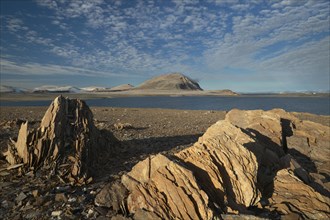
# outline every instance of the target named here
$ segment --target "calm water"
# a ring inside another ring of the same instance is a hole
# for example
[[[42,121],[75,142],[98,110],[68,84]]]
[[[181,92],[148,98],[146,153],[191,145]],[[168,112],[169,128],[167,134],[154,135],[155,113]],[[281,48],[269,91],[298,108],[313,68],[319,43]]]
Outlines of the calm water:
[[[192,97],[167,97],[164,96],[160,97],[127,97],[85,100],[89,106],[97,106],[139,108],[165,108],[176,109],[199,110],[229,110],[235,108],[248,110],[257,109],[269,110],[275,108],[281,108],[288,111],[307,112],[316,114],[329,115],[330,113],[330,102],[328,97],[260,97],[256,96],[250,97],[251,96],[231,97],[200,97],[196,96]],[[51,101],[35,101],[13,102],[9,102],[0,102],[0,106],[45,106],[49,105]]]

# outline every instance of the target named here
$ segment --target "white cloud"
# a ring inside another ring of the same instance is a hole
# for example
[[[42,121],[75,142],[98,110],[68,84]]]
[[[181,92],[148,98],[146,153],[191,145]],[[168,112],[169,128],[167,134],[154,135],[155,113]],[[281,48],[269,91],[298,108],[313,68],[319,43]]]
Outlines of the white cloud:
[[[272,1],[252,0],[247,2],[234,0],[180,1],[167,2],[164,5],[154,1],[114,1],[92,0],[88,1],[78,0],[73,1],[65,0],[56,1],[50,0],[37,0],[37,4],[50,10],[49,16],[41,15],[38,19],[43,18],[53,25],[42,29],[33,23],[26,23],[23,17],[13,18],[6,18],[7,27],[11,34],[19,38],[23,49],[27,44],[38,46],[38,50],[44,55],[55,56],[57,61],[79,69],[93,69],[103,72],[110,69],[116,72],[141,74],[146,73],[157,73],[178,68],[186,70],[198,75],[199,72],[217,74],[229,67],[235,69],[243,69],[256,74],[270,70],[283,73],[298,72],[302,74],[308,74],[313,68],[320,73],[329,69],[323,58],[318,60],[316,56],[326,56],[324,50],[317,50],[325,36],[329,34],[329,5],[327,1],[299,0],[276,0]],[[32,70],[26,62],[22,67],[21,72]],[[38,61],[26,58],[35,68]],[[46,71],[49,66],[40,65],[39,69]],[[284,61],[290,58],[290,62]],[[11,67],[7,62],[7,68]]]
[[[8,19],[7,23],[7,27],[9,31],[13,32],[17,32],[22,30],[24,31],[28,29],[24,24],[23,20],[16,18],[11,18],[9,19]]]
[[[19,63],[11,61],[1,58],[0,61],[1,71],[3,74],[16,75],[53,75],[75,75],[80,76],[78,75],[87,76],[109,76],[124,77],[128,77],[131,75],[123,74],[118,74],[114,73],[95,70],[80,68],[69,66],[63,66],[50,64],[28,63]]]

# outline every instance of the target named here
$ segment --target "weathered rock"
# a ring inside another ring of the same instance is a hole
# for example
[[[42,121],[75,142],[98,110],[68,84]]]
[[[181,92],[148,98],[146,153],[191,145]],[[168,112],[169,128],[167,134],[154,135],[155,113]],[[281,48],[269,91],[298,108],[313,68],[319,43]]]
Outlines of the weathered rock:
[[[124,203],[125,205],[124,199],[127,197],[128,193],[126,188],[120,183],[116,183],[112,185],[106,185],[97,195],[95,199],[95,203],[97,206],[101,206],[111,208],[116,211],[123,210],[121,211],[125,212],[125,208]]]
[[[122,183],[126,186],[130,193],[127,199],[127,205],[129,213],[136,213],[141,211],[140,209],[148,212],[152,212],[161,219],[173,219],[177,218],[182,219],[209,219],[213,216],[212,211],[208,206],[208,197],[204,191],[199,187],[193,173],[178,162],[169,159],[160,154],[154,157],[150,157],[136,165],[132,170],[132,171],[122,177]]]
[[[65,194],[63,193],[59,193],[55,195],[55,201],[60,202],[64,202],[64,203],[68,201],[68,200]]]
[[[323,196],[317,192],[312,188],[304,183],[286,169],[283,169],[278,172],[274,180],[274,191],[273,195],[270,200],[270,207],[274,208],[282,214],[287,215],[285,214],[294,213],[298,214],[300,218],[307,219],[330,219],[330,199]]]
[[[221,208],[222,212],[237,212],[246,213],[248,207],[256,205],[260,198],[260,193],[256,185],[258,172],[258,161],[254,154],[248,150],[247,146],[252,145],[262,150],[262,146],[258,145],[254,140],[244,133],[238,128],[226,121],[220,121],[210,127],[202,137],[191,147],[181,151],[176,156],[182,160],[194,173],[197,179],[199,184],[209,196],[212,202]]]
[[[120,123],[115,123],[114,126],[116,130],[133,129],[132,128],[134,127],[129,123],[122,123],[118,122]]]
[[[33,167],[35,171],[40,168],[49,169],[51,175],[58,174],[67,181],[73,182],[77,184],[83,184],[91,181],[91,169],[98,161],[98,155],[106,153],[102,151],[108,143],[102,139],[100,133],[93,124],[93,116],[90,110],[83,100],[72,100],[59,96],[51,103],[42,120],[40,127],[33,131],[29,132],[27,122],[22,124],[17,140],[12,147],[11,145],[5,154],[9,163],[18,163],[23,162],[28,167]]]
[[[324,149],[329,142],[329,127],[306,121],[301,121],[289,113],[278,109],[270,111],[247,111],[233,110],[227,114],[226,120],[218,122],[209,128],[206,132],[194,145],[179,152],[172,156],[165,156],[160,154],[150,157],[134,166],[130,172],[122,176],[121,182],[127,188],[129,194],[126,200],[127,210],[136,219],[208,219],[212,218],[237,219],[260,219],[273,216],[277,218],[281,215],[285,218],[300,218],[323,219],[329,218],[329,199],[326,189],[321,185],[328,182],[329,171],[323,164],[327,164],[329,160],[328,149]],[[314,161],[320,163],[313,171],[310,167]],[[325,179],[314,179],[320,176]],[[323,154],[318,156],[316,152]]]
[[[294,160],[299,164],[300,168],[295,170],[295,172],[308,172],[313,178],[308,177],[310,179],[307,183],[311,185],[324,195],[330,197],[330,183],[329,175],[330,173],[330,130],[328,126],[309,121],[301,121],[293,115],[281,109],[273,109],[275,110],[268,111],[256,110],[252,111],[232,110],[226,115],[226,119],[235,125],[245,129],[245,131],[256,138],[260,142],[264,142],[263,146],[276,153],[280,157],[284,156],[284,151],[290,154]],[[298,175],[300,179],[303,175]],[[303,182],[307,177],[303,177]]]

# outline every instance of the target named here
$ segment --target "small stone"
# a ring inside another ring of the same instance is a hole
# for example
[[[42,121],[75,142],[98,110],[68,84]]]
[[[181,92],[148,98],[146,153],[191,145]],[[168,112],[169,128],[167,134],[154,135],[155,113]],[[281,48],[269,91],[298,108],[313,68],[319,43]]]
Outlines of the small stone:
[[[37,190],[33,190],[32,193],[33,197],[35,198],[39,196],[39,191]]]
[[[78,201],[77,200],[77,198],[73,197],[69,198],[68,201],[70,203]]]
[[[41,213],[37,210],[31,210],[30,208],[29,212],[28,210],[24,216],[25,219],[36,219],[40,214]]]
[[[26,194],[23,192],[22,192],[16,197],[15,201],[18,203],[22,201],[26,198],[27,198]]]
[[[96,216],[97,213],[92,209],[89,209],[87,213],[87,218],[97,217]]]
[[[56,211],[53,211],[51,214],[51,216],[57,217],[61,215],[62,213],[62,211],[60,210]]]
[[[55,201],[60,202],[67,202],[68,200],[64,193],[59,193],[55,195]]]
[[[4,208],[8,208],[9,206],[9,204],[7,200],[5,200],[1,202],[1,206]]]

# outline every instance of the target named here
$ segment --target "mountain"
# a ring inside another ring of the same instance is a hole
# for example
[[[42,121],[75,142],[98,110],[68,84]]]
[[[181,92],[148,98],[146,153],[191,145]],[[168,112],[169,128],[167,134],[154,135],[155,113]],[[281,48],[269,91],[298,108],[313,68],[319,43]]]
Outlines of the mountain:
[[[134,86],[130,84],[121,84],[123,85],[119,85],[111,88],[110,91],[121,91],[132,90],[130,89],[134,88]]]
[[[212,94],[216,95],[231,96],[235,96],[239,95],[238,93],[234,92],[233,91],[228,89],[223,89],[225,90],[209,90],[208,93],[212,95]]]
[[[109,89],[104,87],[90,86],[89,87],[79,88],[84,92],[99,92],[108,91]]]
[[[184,75],[180,73],[169,73],[171,74],[166,74],[158,76],[144,82],[135,89],[144,89],[165,90],[186,90],[191,91],[196,90],[201,91],[203,90],[196,81],[195,81]]]
[[[81,89],[77,88],[78,87],[68,86],[61,86],[47,85],[43,85],[45,86],[38,87],[33,89],[33,93],[77,93],[81,92]]]
[[[10,86],[0,85],[0,93],[23,93],[28,92],[28,90],[23,88],[14,87]]]

